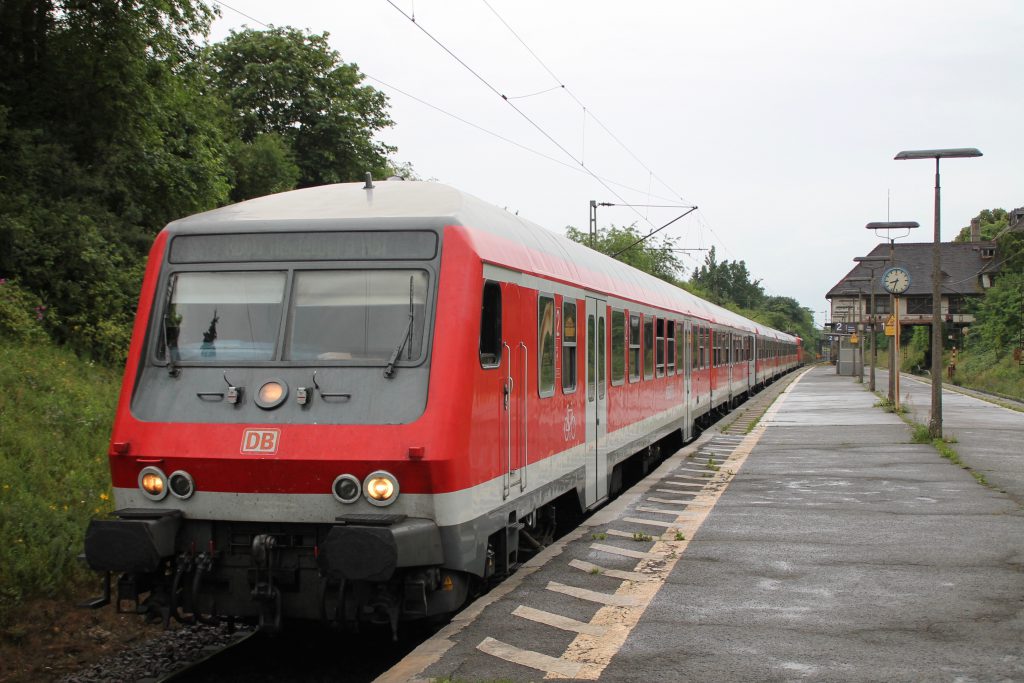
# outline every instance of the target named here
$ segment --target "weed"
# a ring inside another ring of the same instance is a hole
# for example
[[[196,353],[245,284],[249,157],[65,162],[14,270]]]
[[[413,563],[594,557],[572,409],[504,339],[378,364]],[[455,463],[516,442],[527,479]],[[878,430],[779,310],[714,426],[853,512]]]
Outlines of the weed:
[[[720,466],[715,463],[714,458],[710,456],[705,466],[706,469],[716,472],[720,470]]]
[[[677,531],[675,534],[675,539],[673,540],[680,541],[685,541],[686,539],[684,534],[680,532]]]
[[[588,571],[592,575],[598,575],[601,573],[601,569],[598,567],[594,567]]]
[[[592,540],[605,540],[607,537],[605,533],[594,533],[596,534],[592,534]]]
[[[633,533],[632,540],[640,542],[649,542],[653,540],[653,537],[649,534],[642,532],[638,531]]]
[[[927,425],[917,423],[913,425],[912,442],[918,444],[926,444],[931,442],[932,438],[929,432],[929,429]]]

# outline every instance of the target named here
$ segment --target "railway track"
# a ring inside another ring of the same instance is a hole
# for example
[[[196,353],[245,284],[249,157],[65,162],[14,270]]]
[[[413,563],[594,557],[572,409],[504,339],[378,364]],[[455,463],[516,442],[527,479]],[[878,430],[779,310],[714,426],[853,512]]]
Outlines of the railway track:
[[[88,683],[103,681],[135,681],[139,683],[244,681],[250,683],[326,681],[371,682],[392,667],[442,626],[407,625],[400,629],[398,642],[392,642],[389,630],[383,627],[366,629],[356,634],[315,624],[292,625],[281,634],[271,635],[247,627],[235,629],[228,626],[187,626],[169,631],[134,648],[64,679],[62,683]],[[716,422],[712,428],[726,434],[743,434],[755,423],[794,376],[789,375],[770,385]]]

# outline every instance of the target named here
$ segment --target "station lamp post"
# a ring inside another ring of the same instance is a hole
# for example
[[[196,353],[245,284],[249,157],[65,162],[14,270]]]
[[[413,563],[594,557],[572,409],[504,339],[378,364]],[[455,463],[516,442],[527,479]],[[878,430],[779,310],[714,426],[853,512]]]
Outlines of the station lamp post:
[[[941,240],[940,217],[940,158],[956,158],[979,157],[983,154],[975,148],[949,148],[941,149],[900,151],[893,159],[898,160],[935,159],[934,216],[934,231],[932,257],[932,319],[931,342],[931,417],[929,425],[929,435],[933,438],[942,438],[942,360],[943,342],[941,308],[941,259],[940,246]]]
[[[868,319],[871,331],[871,355],[869,377],[869,390],[873,393],[876,389],[876,382],[875,371],[877,351],[876,327],[875,284],[875,272],[883,267],[885,260],[877,257],[854,257],[854,261],[860,264],[870,271],[870,294]]]
[[[899,408],[899,366],[897,357],[899,350],[899,297],[891,293],[890,297],[892,313],[895,325],[893,343],[889,345],[889,377],[888,400],[895,408]],[[895,267],[895,240],[908,236],[911,230],[919,227],[919,223],[915,221],[894,222],[869,222],[865,227],[881,237],[881,233],[885,231],[885,238],[890,242],[889,261],[890,268]]]

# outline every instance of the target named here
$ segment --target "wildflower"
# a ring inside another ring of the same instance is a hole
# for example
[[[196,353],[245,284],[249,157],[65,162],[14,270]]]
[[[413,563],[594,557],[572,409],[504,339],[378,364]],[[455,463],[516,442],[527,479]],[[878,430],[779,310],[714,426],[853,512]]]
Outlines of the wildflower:
[[[109,495],[106,493],[101,493],[99,497],[100,497],[101,500],[105,501],[109,500]]]

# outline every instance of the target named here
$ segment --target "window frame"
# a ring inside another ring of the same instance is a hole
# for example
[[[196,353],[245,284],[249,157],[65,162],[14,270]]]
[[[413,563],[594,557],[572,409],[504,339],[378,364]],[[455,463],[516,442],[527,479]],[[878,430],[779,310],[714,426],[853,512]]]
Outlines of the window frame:
[[[504,345],[503,340],[503,300],[500,282],[492,280],[485,280],[482,290],[481,311],[480,325],[478,343],[478,358],[482,369],[488,370],[500,368],[503,358]],[[484,315],[487,304],[487,295],[489,291],[497,291],[497,318],[496,322],[497,342],[497,353],[493,363],[485,363],[483,350],[484,332]]]
[[[655,370],[654,320],[653,316],[644,315],[642,320],[643,336],[643,357],[642,361],[643,367],[643,379],[648,380],[653,379]]]
[[[626,357],[628,346],[626,341],[627,337],[626,331],[627,331],[626,319],[624,310],[612,308],[611,313],[611,318],[610,332],[611,338],[611,386],[619,386],[625,384],[627,369]],[[617,314],[621,322],[621,334],[617,336],[616,333],[615,320]],[[616,353],[620,362],[619,369],[622,374],[616,379]],[[619,345],[618,352],[616,352],[616,341]]]
[[[666,356],[667,352],[666,335],[666,323],[665,318],[661,316],[654,317],[655,343],[655,376],[659,378],[664,377],[666,372]]]
[[[629,383],[639,382],[641,377],[642,372],[641,363],[642,359],[641,344],[641,331],[642,327],[640,313],[629,312],[629,331],[627,337],[628,344],[627,369]]]
[[[556,342],[555,316],[556,304],[554,294],[539,291],[537,301],[537,316],[536,320],[537,328],[537,372],[536,370],[538,397],[543,398],[549,398],[555,394],[556,360],[557,347]],[[544,352],[543,327],[544,323],[543,314],[543,301],[550,301],[551,311],[550,347],[551,367],[550,387],[548,389],[544,382]]]
[[[563,297],[561,307],[561,343],[559,347],[561,364],[561,379],[560,383],[563,394],[567,395],[575,393],[578,389],[579,356],[578,351],[578,304],[576,300],[569,297]],[[573,330],[573,338],[571,342],[567,341],[566,328],[567,310],[570,306],[572,310]],[[572,386],[566,386],[566,380],[569,375],[566,371],[568,366],[571,370]],[[566,364],[568,354],[570,362]]]

